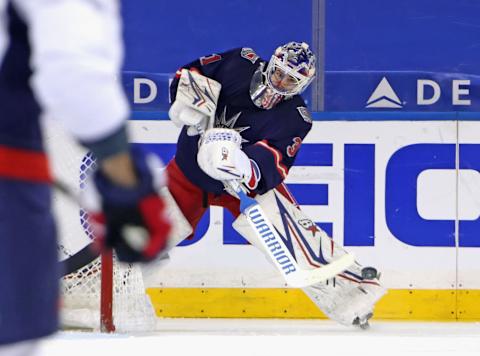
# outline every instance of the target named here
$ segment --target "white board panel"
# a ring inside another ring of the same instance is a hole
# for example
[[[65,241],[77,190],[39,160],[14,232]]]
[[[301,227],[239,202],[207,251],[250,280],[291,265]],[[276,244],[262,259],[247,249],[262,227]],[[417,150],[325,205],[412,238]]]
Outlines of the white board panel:
[[[332,144],[332,165],[327,167],[298,166],[293,168],[287,182],[302,184],[326,184],[328,188],[328,205],[306,206],[305,210],[315,221],[330,221],[333,225],[334,237],[337,242],[343,243],[345,221],[344,196],[345,190],[344,181],[345,145],[374,145],[375,159],[374,188],[375,198],[374,228],[375,246],[359,246],[349,247],[363,264],[377,266],[383,275],[382,279],[388,288],[422,288],[426,289],[453,288],[456,283],[456,246],[415,246],[399,240],[391,231],[386,214],[386,172],[392,158],[399,150],[416,145],[439,145],[440,150],[445,144],[454,149],[457,141],[457,122],[439,121],[387,121],[349,122],[345,121],[323,122],[316,121],[304,144]],[[223,216],[219,208],[214,208],[211,213],[209,229],[204,237],[193,245],[177,248],[172,252],[170,263],[162,269],[148,270],[146,282],[151,286],[188,287],[282,287],[284,283],[263,256],[251,246],[239,245],[224,245],[222,233]],[[432,192],[443,191],[450,195],[439,199],[445,204],[450,204],[455,187],[451,187],[452,179],[435,179],[427,177],[428,189],[425,188],[425,178],[420,179],[419,200],[428,220],[437,217],[432,215],[438,208],[438,200],[432,198]],[[150,126],[159,124],[145,121],[140,123],[132,122],[136,142],[155,142]],[[172,123],[164,122],[166,128],[159,137],[159,142],[172,143],[177,138],[168,136],[179,132],[168,126]],[[406,168],[417,163],[413,159],[404,163]],[[355,212],[349,212],[349,216],[355,218]],[[436,237],[429,236],[434,245]],[[405,221],[404,226],[408,228],[410,221]],[[448,212],[457,210],[448,206]],[[448,214],[439,218],[450,218]]]
[[[458,256],[458,287],[461,289],[480,289],[480,220],[478,213],[480,210],[480,181],[477,174],[472,174],[459,177],[459,190],[460,192],[458,201],[459,209],[466,209],[470,214],[467,216],[460,216],[459,229],[460,234]],[[462,165],[472,165],[476,173],[480,172],[480,157],[478,154],[480,150],[480,122],[467,121],[463,122],[459,122],[459,143],[469,145],[476,145],[477,149],[472,151],[472,154],[463,154],[463,147],[460,148],[460,160]],[[473,245],[477,246],[463,247],[464,244]],[[477,152],[476,156],[473,151]]]

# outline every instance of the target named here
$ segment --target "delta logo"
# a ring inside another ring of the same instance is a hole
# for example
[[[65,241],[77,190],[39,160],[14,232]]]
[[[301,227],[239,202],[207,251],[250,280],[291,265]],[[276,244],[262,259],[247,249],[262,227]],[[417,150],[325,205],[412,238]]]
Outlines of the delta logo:
[[[369,98],[365,107],[368,108],[403,108],[403,104],[394,90],[388,81],[384,76]]]

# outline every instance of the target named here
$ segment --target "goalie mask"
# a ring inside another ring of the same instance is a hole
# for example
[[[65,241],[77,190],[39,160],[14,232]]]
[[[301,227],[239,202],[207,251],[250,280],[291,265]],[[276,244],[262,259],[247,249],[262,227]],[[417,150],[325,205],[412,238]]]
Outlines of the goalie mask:
[[[254,74],[250,87],[250,92],[251,98],[257,107],[265,109],[271,109],[283,99],[287,99],[304,91],[315,77],[315,67],[316,57],[306,43],[291,42],[279,47],[278,46],[265,69],[265,63],[262,63]]]

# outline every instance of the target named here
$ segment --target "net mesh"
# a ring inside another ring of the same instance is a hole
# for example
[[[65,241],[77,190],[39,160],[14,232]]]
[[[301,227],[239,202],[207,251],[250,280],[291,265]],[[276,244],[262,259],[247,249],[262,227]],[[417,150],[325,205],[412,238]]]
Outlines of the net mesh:
[[[114,259],[113,268],[113,322],[117,331],[121,332],[153,330],[155,323],[155,318],[150,301],[145,293],[141,271],[138,267],[128,264],[122,264]],[[64,277],[62,283],[63,302],[62,313],[62,322],[64,326],[69,327],[92,328],[96,330],[100,330],[100,293],[101,265],[100,258],[98,258],[78,271]]]
[[[113,294],[111,298],[113,305],[113,322],[117,331],[121,332],[153,330],[155,322],[155,315],[149,299],[145,292],[141,268],[137,265],[120,263],[113,257]],[[62,322],[65,327],[100,329],[101,260],[98,258],[77,271],[66,276],[62,280],[62,307],[61,316]],[[53,176],[67,186],[74,196],[78,196],[84,188],[86,178],[96,165],[93,157],[82,148],[74,143],[58,122],[51,120],[45,120],[44,128],[45,140],[50,159]],[[58,237],[58,245],[60,260],[67,259],[92,242],[92,228],[88,225],[86,212],[71,198],[55,190],[53,197],[54,211],[57,219]]]

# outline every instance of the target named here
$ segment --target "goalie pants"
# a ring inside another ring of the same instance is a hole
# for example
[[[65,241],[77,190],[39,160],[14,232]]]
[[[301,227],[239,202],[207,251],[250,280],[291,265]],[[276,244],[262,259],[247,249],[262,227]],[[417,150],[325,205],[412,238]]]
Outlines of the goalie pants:
[[[168,186],[170,192],[187,220],[195,231],[196,227],[206,210],[210,206],[218,206],[223,207],[229,210],[236,219],[240,213],[240,203],[238,199],[227,193],[218,195],[206,192],[189,180],[183,173],[173,158],[167,166]],[[291,202],[297,205],[293,197],[288,190],[284,183],[275,188]],[[194,237],[192,234],[189,238]]]
[[[57,330],[58,296],[58,286],[59,280],[55,225],[50,209],[51,191],[48,183],[22,181],[5,178],[0,174],[0,238],[1,242],[0,251],[0,346],[25,340],[34,339],[51,334]]]

